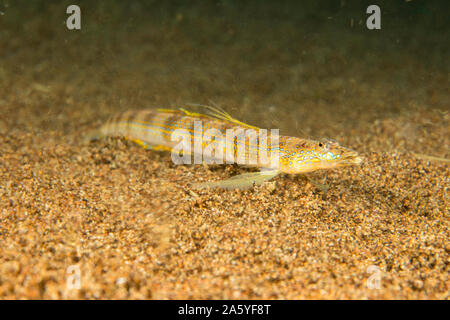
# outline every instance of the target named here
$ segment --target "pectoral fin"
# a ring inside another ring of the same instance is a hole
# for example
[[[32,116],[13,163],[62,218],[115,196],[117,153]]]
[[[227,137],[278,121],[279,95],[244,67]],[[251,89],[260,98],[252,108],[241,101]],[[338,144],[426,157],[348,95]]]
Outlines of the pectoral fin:
[[[261,185],[266,181],[271,179],[280,173],[278,172],[280,171],[275,170],[271,171],[267,171],[247,173],[231,177],[231,178],[219,181],[213,182],[199,183],[194,185],[194,187],[199,188],[213,188],[236,189],[246,189],[251,187],[255,185]]]

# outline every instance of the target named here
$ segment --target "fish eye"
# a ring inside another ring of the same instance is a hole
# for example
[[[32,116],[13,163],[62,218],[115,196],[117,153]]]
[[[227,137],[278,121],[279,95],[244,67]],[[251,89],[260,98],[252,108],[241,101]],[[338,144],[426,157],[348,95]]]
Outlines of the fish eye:
[[[319,142],[319,147],[323,147],[323,143]]]

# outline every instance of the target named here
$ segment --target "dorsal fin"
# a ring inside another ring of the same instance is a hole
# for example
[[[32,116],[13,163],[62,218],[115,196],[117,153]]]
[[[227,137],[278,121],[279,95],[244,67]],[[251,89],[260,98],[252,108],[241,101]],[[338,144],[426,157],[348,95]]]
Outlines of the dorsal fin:
[[[260,128],[251,125],[240,121],[234,118],[224,110],[218,107],[198,104],[186,104],[186,108],[182,107],[178,109],[158,109],[158,111],[165,112],[170,112],[174,113],[181,112],[189,116],[198,117],[205,117],[213,119],[218,119],[239,125],[248,128],[259,130]],[[206,113],[199,113],[188,109],[190,108],[201,108],[206,109]]]
[[[255,126],[242,122],[234,118],[224,110],[221,108],[217,106],[213,106],[197,104],[187,104],[188,107],[197,107],[206,109],[206,113],[204,114],[198,114],[201,115],[206,116],[214,119],[218,119],[222,120],[239,125],[243,126],[244,127],[258,130],[259,128]],[[182,108],[179,109],[183,111],[187,111]]]

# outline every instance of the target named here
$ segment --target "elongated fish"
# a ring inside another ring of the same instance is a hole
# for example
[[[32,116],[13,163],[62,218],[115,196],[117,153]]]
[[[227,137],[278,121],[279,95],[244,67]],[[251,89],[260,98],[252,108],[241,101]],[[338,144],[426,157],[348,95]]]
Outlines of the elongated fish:
[[[96,131],[87,136],[87,141],[108,136],[124,137],[137,143],[145,148],[157,150],[171,151],[183,156],[185,163],[192,163],[192,158],[209,163],[231,163],[229,159],[243,165],[258,167],[261,171],[238,175],[222,181],[196,184],[195,187],[217,187],[230,189],[239,188],[247,188],[253,185],[259,185],[281,173],[292,174],[302,174],[323,169],[331,169],[345,166],[361,164],[362,159],[357,152],[341,146],[335,141],[317,141],[287,136],[281,136],[242,122],[234,118],[224,111],[215,107],[194,105],[203,108],[205,112],[199,113],[184,108],[176,109],[153,109],[134,111],[127,111],[117,115],[109,120]],[[235,134],[244,132],[244,135]]]

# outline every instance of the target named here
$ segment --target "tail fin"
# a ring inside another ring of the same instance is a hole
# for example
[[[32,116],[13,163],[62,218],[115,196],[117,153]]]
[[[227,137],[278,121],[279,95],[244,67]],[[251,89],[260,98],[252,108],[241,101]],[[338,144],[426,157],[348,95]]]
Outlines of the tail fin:
[[[104,137],[104,136],[99,129],[89,131],[87,134],[84,135],[83,140],[84,143],[89,143],[87,142],[98,140]]]

